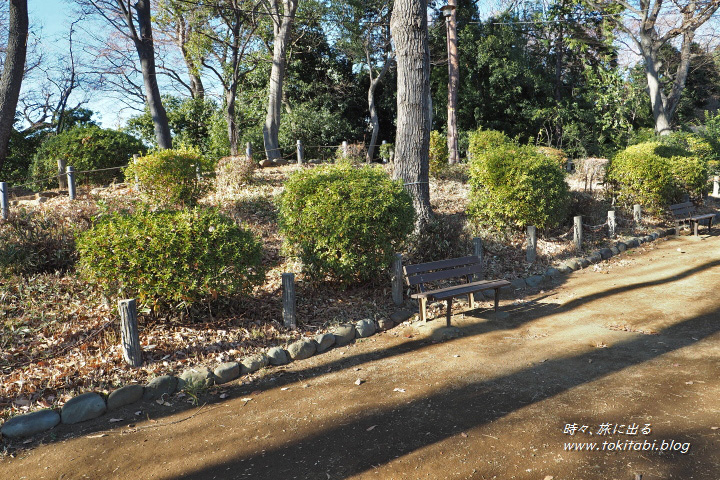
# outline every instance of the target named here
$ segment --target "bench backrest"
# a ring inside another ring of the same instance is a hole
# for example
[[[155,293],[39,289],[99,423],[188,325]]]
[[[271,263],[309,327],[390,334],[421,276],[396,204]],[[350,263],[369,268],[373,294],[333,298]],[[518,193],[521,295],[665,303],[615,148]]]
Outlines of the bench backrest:
[[[669,209],[672,214],[677,217],[681,217],[690,216],[695,212],[695,205],[691,202],[685,202],[680,204],[670,205]]]
[[[468,256],[466,257],[456,258],[445,260],[412,265],[403,266],[403,271],[405,275],[405,279],[408,286],[418,285],[422,292],[424,283],[431,282],[472,275],[482,276],[482,265],[480,259],[475,256]]]

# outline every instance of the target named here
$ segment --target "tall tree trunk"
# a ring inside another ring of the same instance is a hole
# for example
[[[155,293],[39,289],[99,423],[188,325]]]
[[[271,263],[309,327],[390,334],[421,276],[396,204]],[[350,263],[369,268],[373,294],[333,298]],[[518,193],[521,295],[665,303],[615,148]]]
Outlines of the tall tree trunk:
[[[668,114],[666,106],[666,98],[663,92],[659,77],[657,51],[654,47],[651,32],[643,32],[640,36],[640,40],[641,52],[643,57],[648,89],[655,126],[656,133],[660,135],[665,135],[671,133],[670,117]]]
[[[282,157],[279,145],[279,132],[282,104],[283,83],[287,60],[286,55],[291,31],[291,27],[298,4],[298,0],[283,0],[283,12],[278,11],[277,0],[273,0],[271,4],[273,9],[274,33],[273,52],[273,59],[270,78],[267,114],[265,123],[263,127],[263,133],[266,155],[269,160],[274,161]]]
[[[28,32],[29,26],[27,0],[9,0],[9,30],[4,67],[0,81],[0,172],[8,155],[9,141],[15,118],[16,109],[25,68]]]
[[[391,23],[391,31],[396,49],[397,75],[397,130],[395,146],[395,162],[394,177],[403,180],[405,187],[411,195],[416,212],[416,231],[421,232],[432,218],[429,190],[429,145],[430,117],[429,54],[426,10],[428,0],[395,0]]]
[[[139,36],[133,36],[134,43],[139,57],[144,84],[147,104],[153,121],[156,139],[159,147],[163,149],[172,148],[172,139],[166,112],[162,103],[157,80],[152,32],[150,0],[137,0],[134,7],[136,11],[139,28]],[[132,19],[128,12],[127,20],[132,25]],[[121,4],[124,0],[119,0]]]

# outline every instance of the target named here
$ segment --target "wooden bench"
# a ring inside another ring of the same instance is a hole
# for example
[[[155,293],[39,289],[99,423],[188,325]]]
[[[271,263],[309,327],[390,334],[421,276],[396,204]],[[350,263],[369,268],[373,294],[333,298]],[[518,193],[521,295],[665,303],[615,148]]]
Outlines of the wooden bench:
[[[710,232],[713,219],[716,215],[714,213],[695,215],[695,205],[691,202],[688,201],[683,203],[670,205],[669,209],[675,219],[676,229],[676,233],[679,233],[680,225],[684,223],[692,224],[694,235],[697,236],[700,222],[708,221],[708,232]]]
[[[411,295],[411,297],[419,300],[420,320],[427,321],[426,307],[428,299],[441,300],[447,300],[447,326],[451,324],[452,298],[467,295],[469,300],[470,308],[475,308],[474,299],[474,293],[494,289],[494,307],[496,312],[498,308],[500,288],[511,285],[507,280],[488,280],[472,281],[476,278],[482,277],[482,266],[479,258],[475,256],[464,257],[406,266],[403,267],[406,284],[417,288],[417,293]],[[462,283],[446,287],[428,290],[426,284],[442,281],[450,279],[465,279],[466,283]]]

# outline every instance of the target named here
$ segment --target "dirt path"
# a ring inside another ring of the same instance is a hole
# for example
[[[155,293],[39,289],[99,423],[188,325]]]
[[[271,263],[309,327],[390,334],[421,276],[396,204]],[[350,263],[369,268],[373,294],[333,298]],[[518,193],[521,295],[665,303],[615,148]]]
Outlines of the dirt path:
[[[246,478],[261,479],[432,479],[633,480],[638,473],[644,479],[720,479],[720,300],[716,292],[720,279],[720,237],[680,237],[618,257],[597,271],[592,268],[573,274],[561,285],[519,302],[504,302],[499,315],[479,310],[452,318],[463,336],[439,343],[433,340],[444,323],[444,315],[423,327],[402,327],[270,373],[256,384],[227,387],[225,399],[215,393],[204,408],[176,411],[172,408],[146,405],[111,415],[125,421],[109,425],[109,416],[83,426],[83,437],[64,438],[72,430],[62,425],[45,444],[22,453],[18,458],[0,460],[0,477],[11,479],[139,478],[176,479]],[[568,451],[570,442],[594,443],[596,451]],[[133,411],[142,408],[150,420],[133,422]]]

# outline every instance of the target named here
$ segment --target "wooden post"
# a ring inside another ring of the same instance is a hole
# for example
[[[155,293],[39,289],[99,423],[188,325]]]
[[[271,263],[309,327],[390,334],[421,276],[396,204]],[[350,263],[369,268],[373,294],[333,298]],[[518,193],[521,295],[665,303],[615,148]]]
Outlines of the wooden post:
[[[633,207],[633,215],[634,221],[636,225],[640,225],[641,223],[642,217],[642,213],[641,205],[637,204],[636,203]]]
[[[136,166],[138,161],[139,155],[140,154],[133,154],[133,165]],[[137,172],[135,174],[135,182],[136,188],[140,189],[139,188],[139,180]]]
[[[475,236],[472,241],[473,243],[473,255],[477,257],[481,265],[482,264],[483,258],[483,246],[481,238]],[[475,281],[479,281],[483,279],[481,274],[473,276]]]
[[[68,189],[67,177],[65,176],[66,170],[66,159],[61,157],[57,159],[58,173],[58,180],[60,189]]]
[[[72,166],[67,166],[67,174],[68,188],[69,196],[70,200],[75,200],[76,196],[76,183],[74,167]]]
[[[526,259],[528,263],[532,263],[536,260],[537,238],[537,231],[535,226],[527,226],[527,240],[526,255]]]
[[[342,144],[342,152],[343,158],[347,158],[348,154],[348,143],[347,141],[343,141]]]
[[[568,173],[572,173],[573,169],[573,164],[572,160],[568,158],[566,161],[566,170]]]
[[[617,225],[616,218],[616,213],[614,210],[610,210],[609,212],[608,210],[608,228],[609,236],[610,238],[614,238],[616,234]]]
[[[199,181],[203,180],[202,179],[202,174],[200,169],[200,165],[196,165],[195,167],[196,171],[196,179]]]
[[[5,182],[0,182],[0,208],[2,215],[2,220],[7,220],[9,216],[9,199],[8,184]]]
[[[574,216],[574,240],[575,246],[578,251],[582,249],[582,216]]]
[[[300,165],[304,163],[304,151],[302,143],[300,139],[298,139],[297,142],[297,163]]]
[[[295,329],[297,325],[296,318],[296,302],[294,278],[294,273],[282,273],[282,289],[283,315],[284,325],[286,328]]]
[[[251,143],[249,142],[247,142],[246,147],[246,156],[249,161],[252,161],[252,150]]]
[[[392,281],[392,294],[393,302],[398,306],[403,304],[403,276],[402,263],[403,259],[401,253],[396,253],[393,264]]]
[[[720,176],[714,176],[713,179],[713,191],[712,196],[715,197],[720,197]]]
[[[127,364],[137,368],[142,365],[142,352],[140,344],[137,317],[136,299],[126,299],[118,301],[118,309],[121,319],[121,345],[123,353],[123,357]]]

